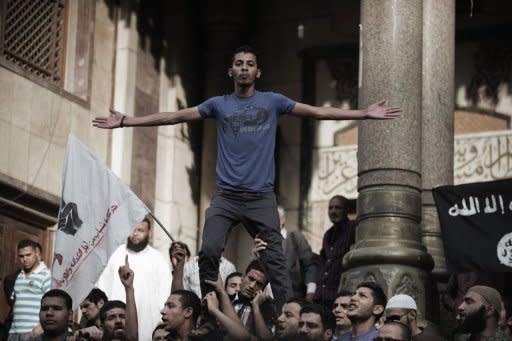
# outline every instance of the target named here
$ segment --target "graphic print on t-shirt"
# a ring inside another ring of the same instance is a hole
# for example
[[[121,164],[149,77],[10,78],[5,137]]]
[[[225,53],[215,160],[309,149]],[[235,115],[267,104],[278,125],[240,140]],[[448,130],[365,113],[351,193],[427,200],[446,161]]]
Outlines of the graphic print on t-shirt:
[[[270,114],[269,111],[264,108],[257,107],[251,104],[243,105],[237,108],[233,113],[226,115],[222,123],[222,128],[225,133],[231,131],[235,137],[240,133],[248,133],[261,131],[270,129],[270,124],[268,120]]]

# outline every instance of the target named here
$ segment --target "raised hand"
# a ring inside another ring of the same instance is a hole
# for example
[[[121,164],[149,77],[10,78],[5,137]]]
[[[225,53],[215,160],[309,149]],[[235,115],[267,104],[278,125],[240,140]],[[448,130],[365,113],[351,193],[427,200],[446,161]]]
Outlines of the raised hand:
[[[267,244],[266,242],[259,238],[258,234],[254,239],[253,243],[253,247],[252,252],[256,258],[260,258],[260,252],[264,250],[266,250]]]
[[[126,255],[125,258],[125,264],[122,266],[120,266],[118,271],[122,283],[125,288],[129,288],[133,287],[134,272],[130,269],[128,259],[128,255]]]
[[[186,259],[186,251],[184,247],[179,243],[174,241],[171,245],[170,255],[171,261],[173,268],[176,268],[178,264],[184,263]]]
[[[119,128],[122,120],[122,119],[126,116],[116,110],[110,109],[110,115],[107,117],[98,117],[94,118],[92,122],[94,127],[96,127],[104,129],[108,129]]]
[[[400,112],[402,112],[401,108],[397,107],[386,107],[383,105],[387,102],[384,100],[375,103],[369,106],[366,110],[366,118],[371,119],[391,119],[400,116]]]
[[[219,301],[215,291],[210,291],[212,292],[207,293],[204,298],[203,300],[207,303],[206,304],[208,311],[209,312],[211,313],[216,310],[219,310]]]
[[[219,273],[217,280],[215,281],[207,280],[206,278],[205,282],[215,288],[215,292],[220,293],[221,293],[225,290],[223,282]]]

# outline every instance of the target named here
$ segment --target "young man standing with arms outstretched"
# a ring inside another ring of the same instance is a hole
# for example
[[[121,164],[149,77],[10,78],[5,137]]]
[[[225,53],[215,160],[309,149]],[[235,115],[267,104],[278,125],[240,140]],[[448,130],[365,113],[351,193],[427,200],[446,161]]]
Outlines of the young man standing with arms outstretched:
[[[384,101],[376,103],[363,110],[343,110],[338,108],[318,107],[296,102],[278,93],[256,91],[255,82],[261,75],[255,51],[249,45],[236,49],[228,73],[234,84],[234,92],[228,95],[214,97],[207,100],[198,106],[173,112],[162,112],[140,117],[128,117],[112,109],[109,117],[99,117],[93,120],[94,126],[107,129],[123,127],[168,125],[214,117],[217,121],[217,190],[207,211],[199,260],[202,296],[214,289],[205,284],[205,279],[216,280],[219,266],[219,260],[230,230],[233,225],[242,222],[247,230],[253,237],[257,235],[267,243],[267,248],[260,256],[269,276],[278,311],[292,292],[282,248],[279,220],[274,192],[274,179],[275,175],[274,154],[278,117],[283,114],[315,119],[332,120],[390,119],[398,116],[401,109],[384,107]]]

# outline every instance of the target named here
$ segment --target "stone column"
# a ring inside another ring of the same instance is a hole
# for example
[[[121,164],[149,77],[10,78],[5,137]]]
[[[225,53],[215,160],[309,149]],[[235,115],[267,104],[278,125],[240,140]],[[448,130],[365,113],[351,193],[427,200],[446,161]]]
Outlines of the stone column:
[[[361,14],[359,107],[364,107],[381,99],[386,99],[389,106],[401,106],[403,113],[399,118],[388,121],[364,121],[360,123],[358,144],[359,189],[358,208],[359,225],[356,234],[356,244],[343,260],[346,270],[341,277],[341,286],[352,290],[362,280],[372,280],[378,282],[389,297],[396,293],[406,293],[415,298],[421,312],[425,312],[425,297],[429,295],[429,272],[433,266],[432,258],[421,243],[421,107],[422,83],[421,79],[422,41],[422,0],[362,0],[361,5]]]
[[[439,294],[445,293],[445,285],[448,275],[444,255],[444,249],[438,216],[432,194],[432,188],[441,185],[453,184],[454,140],[454,65],[455,43],[455,0],[423,0],[423,77],[422,118],[422,242],[434,259],[433,279],[438,281],[438,285],[432,287],[438,294],[432,296],[429,303],[432,308],[431,320],[444,324],[440,316],[448,315],[442,312],[438,315],[440,303]]]
[[[432,194],[432,188],[441,185],[448,185],[453,183],[454,114],[454,59],[455,41],[454,37],[455,21],[455,0],[423,0],[423,83],[422,116],[422,241],[433,258],[435,265],[433,273],[437,278],[447,276],[442,239],[438,217]]]
[[[124,2],[118,10],[117,33],[115,64],[114,96],[113,103],[115,109],[129,116],[134,116],[135,102],[136,72],[138,46],[137,19],[136,13],[131,12],[129,2]],[[131,180],[132,156],[133,129],[116,129],[112,131],[111,154],[111,168],[125,183],[130,184]]]

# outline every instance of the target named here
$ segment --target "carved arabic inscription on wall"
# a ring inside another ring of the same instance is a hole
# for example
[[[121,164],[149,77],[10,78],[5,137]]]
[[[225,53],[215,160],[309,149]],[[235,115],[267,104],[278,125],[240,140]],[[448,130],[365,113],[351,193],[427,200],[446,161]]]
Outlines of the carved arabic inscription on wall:
[[[454,183],[459,184],[483,181],[489,181],[512,177],[512,132],[494,133],[490,136],[489,133],[459,136],[455,140],[454,167]]]
[[[512,130],[503,132],[498,132],[461,135],[455,137],[454,147],[454,184],[459,184],[495,180],[512,177]],[[319,200],[328,200],[333,194],[340,194],[352,199],[357,198],[357,146],[342,146],[336,147],[322,148],[318,150],[316,157],[317,170],[314,174],[311,199],[314,201]]]
[[[334,194],[340,194],[350,198],[355,198],[357,195],[357,149],[354,145],[349,147],[339,147],[320,149],[318,155],[318,170],[314,180],[316,184],[314,191],[317,192],[314,196],[320,199],[328,198]]]

